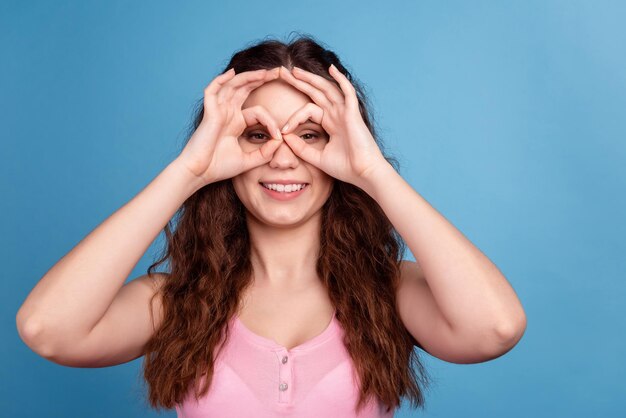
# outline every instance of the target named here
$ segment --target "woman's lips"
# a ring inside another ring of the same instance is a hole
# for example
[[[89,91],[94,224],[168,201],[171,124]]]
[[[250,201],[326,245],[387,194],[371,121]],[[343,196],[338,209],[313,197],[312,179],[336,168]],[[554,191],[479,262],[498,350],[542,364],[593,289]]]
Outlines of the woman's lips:
[[[270,197],[276,200],[285,201],[294,199],[299,196],[309,188],[311,185],[307,184],[299,190],[294,192],[280,192],[269,189],[265,187],[259,182],[259,186],[266,192],[266,194]]]

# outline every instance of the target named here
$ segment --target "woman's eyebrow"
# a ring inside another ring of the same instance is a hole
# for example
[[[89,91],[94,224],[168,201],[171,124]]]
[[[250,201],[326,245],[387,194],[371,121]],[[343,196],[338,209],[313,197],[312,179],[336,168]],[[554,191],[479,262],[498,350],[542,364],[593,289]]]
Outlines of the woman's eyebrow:
[[[246,129],[250,130],[251,129],[264,128],[265,130],[266,126],[260,123],[255,123],[257,124],[250,125],[245,128]]]
[[[323,129],[322,125],[318,124],[318,123],[311,120],[312,119],[307,119],[307,120],[299,124],[299,126],[310,126],[312,125],[317,128]],[[257,123],[252,125],[246,126],[245,130],[259,129],[257,128],[266,129],[266,126],[261,123]]]

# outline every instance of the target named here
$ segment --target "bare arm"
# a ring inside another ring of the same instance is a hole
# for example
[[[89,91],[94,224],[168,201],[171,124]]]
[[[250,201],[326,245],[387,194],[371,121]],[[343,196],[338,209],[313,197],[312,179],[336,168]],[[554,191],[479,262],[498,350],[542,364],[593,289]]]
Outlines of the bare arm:
[[[242,110],[242,105],[250,91],[268,81],[278,77],[278,67],[271,71],[265,70],[245,71],[237,74],[232,70],[215,77],[205,90],[204,116],[179,156],[133,199],[109,217],[52,267],[37,284],[18,311],[16,321],[19,335],[29,347],[42,356],[63,365],[82,367],[98,367],[118,364],[137,358],[158,324],[161,301],[155,297],[155,325],[150,322],[150,299],[158,290],[166,275],[143,276],[124,285],[126,279],[154,239],[188,197],[207,184],[230,178],[269,161],[282,140],[269,142],[247,153],[239,145],[238,138],[243,132],[246,125],[263,124],[272,132],[278,132],[278,127],[265,109],[255,106]]]
[[[136,196],[109,217],[81,241],[46,273],[30,293],[17,313],[16,322],[20,336],[33,350],[45,357],[62,346],[83,341],[104,315],[127,278],[149,246],[186,199],[201,187],[198,179],[175,159]]]
[[[495,265],[457,229],[438,212],[401,177],[390,164],[385,164],[370,177],[367,190],[379,204],[409,247],[418,263],[404,261],[403,283],[399,288],[398,302],[400,315],[406,327],[419,342],[433,355],[443,360],[458,363],[475,363],[501,356],[515,346],[525,332],[526,316],[521,303],[511,285]]]

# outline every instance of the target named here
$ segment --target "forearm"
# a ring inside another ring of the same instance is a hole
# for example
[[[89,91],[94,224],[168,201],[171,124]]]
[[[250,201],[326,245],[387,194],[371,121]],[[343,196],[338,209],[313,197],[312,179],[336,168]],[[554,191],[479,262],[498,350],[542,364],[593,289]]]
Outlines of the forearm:
[[[459,332],[492,329],[503,338],[510,338],[525,326],[525,315],[520,302],[511,286],[495,265],[455,227],[449,222],[423,198],[388,164],[383,164],[367,181],[366,192],[376,200],[405,242],[423,271],[428,284],[439,307],[453,331]]]
[[[156,237],[180,206],[198,187],[191,175],[174,161],[170,164],[131,200],[106,219],[53,266],[40,280],[30,293],[19,310],[16,318],[18,328],[25,337],[48,342],[59,336],[75,336],[86,335],[103,316],[134,267]]]

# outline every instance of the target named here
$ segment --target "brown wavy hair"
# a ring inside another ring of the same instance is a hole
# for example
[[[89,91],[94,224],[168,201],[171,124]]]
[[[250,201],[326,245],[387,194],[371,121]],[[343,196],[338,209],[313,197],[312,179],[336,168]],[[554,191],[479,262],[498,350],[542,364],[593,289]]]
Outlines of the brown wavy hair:
[[[245,209],[235,192],[230,178],[204,186],[188,198],[164,228],[167,244],[160,257],[147,271],[152,276],[155,267],[168,260],[171,270],[161,289],[164,320],[144,348],[143,376],[149,387],[148,402],[152,408],[164,407],[170,409],[181,402],[190,384],[195,382],[195,399],[207,394],[214,369],[213,359],[228,337],[228,321],[236,313],[242,293],[252,280],[249,237],[245,219]],[[357,410],[361,409],[371,396],[376,396],[390,409],[400,407],[401,397],[409,398],[412,406],[424,409],[425,399],[423,392],[431,381],[413,346],[421,347],[404,326],[397,311],[395,293],[399,283],[401,258],[407,246],[375,200],[357,186],[336,179],[332,192],[322,208],[321,239],[315,270],[328,290],[330,299],[336,309],[336,318],[345,330],[344,343],[352,359],[361,384]],[[387,161],[398,171],[398,160],[385,154],[383,145],[377,135],[363,88],[346,69],[334,52],[324,47],[310,35],[301,35],[289,43],[267,38],[235,53],[222,73],[234,67],[236,73],[264,68],[269,69],[282,65],[288,68],[296,66],[319,75],[338,85],[327,70],[333,64],[355,85],[361,114]],[[187,142],[204,117],[203,99],[199,99]],[[206,380],[199,392],[197,382],[206,373]]]

